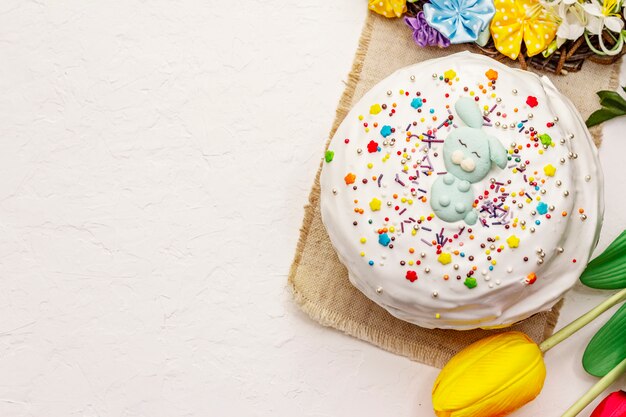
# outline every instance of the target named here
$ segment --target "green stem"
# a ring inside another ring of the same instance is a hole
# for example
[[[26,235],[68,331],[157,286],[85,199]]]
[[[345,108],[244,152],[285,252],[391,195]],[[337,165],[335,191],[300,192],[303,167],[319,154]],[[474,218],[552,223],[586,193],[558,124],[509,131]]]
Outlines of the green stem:
[[[601,379],[590,389],[573,405],[561,416],[564,417],[573,417],[577,415],[590,403],[608,387],[620,377],[626,370],[626,358]]]
[[[541,343],[539,347],[542,352],[544,353],[576,332],[596,318],[610,308],[619,303],[626,300],[626,288],[625,288],[612,296],[594,308],[566,326]]]

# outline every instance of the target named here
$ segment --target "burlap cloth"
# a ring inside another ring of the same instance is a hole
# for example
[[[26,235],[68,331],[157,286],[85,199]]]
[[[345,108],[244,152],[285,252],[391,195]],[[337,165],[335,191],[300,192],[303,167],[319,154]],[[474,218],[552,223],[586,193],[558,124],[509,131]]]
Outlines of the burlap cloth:
[[[318,170],[310,195],[294,260],[289,275],[289,282],[298,305],[315,320],[326,326],[330,326],[392,352],[429,365],[441,367],[458,351],[469,344],[498,330],[482,330],[462,331],[425,329],[397,319],[366,297],[349,283],[346,269],[338,259],[321,220],[319,202],[320,190]],[[469,48],[462,45],[444,49],[432,48],[419,48],[413,43],[410,31],[400,19],[389,20],[369,12],[362,34],[345,90],[336,111],[336,117],[329,135],[330,139],[351,107],[375,84],[399,68],[425,60],[451,54]],[[549,76],[557,88],[571,99],[585,118],[599,106],[594,92],[601,90],[613,90],[617,87],[620,65],[606,66],[586,62],[582,71],[564,76]],[[561,302],[550,311],[534,315],[508,329],[526,332],[535,342],[540,342],[551,334],[558,318]],[[600,143],[600,129],[593,132],[596,143]]]

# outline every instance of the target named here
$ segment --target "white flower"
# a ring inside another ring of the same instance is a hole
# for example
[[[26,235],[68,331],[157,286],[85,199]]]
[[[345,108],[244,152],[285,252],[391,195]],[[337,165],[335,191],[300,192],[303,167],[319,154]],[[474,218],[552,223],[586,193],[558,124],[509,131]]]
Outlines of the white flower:
[[[584,34],[585,28],[587,24],[587,15],[582,4],[582,0],[542,0],[543,5],[550,10],[554,15],[558,16],[559,26],[556,35],[556,42],[555,49],[560,47],[568,40],[575,40]]]
[[[587,21],[587,17],[582,4],[576,1],[563,0],[559,5],[557,13],[561,21],[557,31],[557,46],[559,47],[567,40],[575,40],[583,35]]]
[[[591,0],[590,2],[586,2],[582,5],[587,15],[587,22],[586,29],[591,33],[595,35],[600,35],[605,27],[613,32],[619,33],[624,27],[624,22],[619,14],[619,11],[621,7],[621,0],[604,0],[600,3],[598,0]]]

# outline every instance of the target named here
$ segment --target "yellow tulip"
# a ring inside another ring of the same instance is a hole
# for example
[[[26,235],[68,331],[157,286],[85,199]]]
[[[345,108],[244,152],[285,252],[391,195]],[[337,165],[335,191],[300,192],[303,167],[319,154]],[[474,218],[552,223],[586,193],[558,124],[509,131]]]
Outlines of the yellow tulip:
[[[499,417],[507,415],[534,399],[540,392],[543,386],[546,374],[546,370],[541,350],[527,335],[519,332],[507,332],[485,338],[470,345],[455,355],[442,370],[434,384],[432,396],[435,413],[438,417]]]

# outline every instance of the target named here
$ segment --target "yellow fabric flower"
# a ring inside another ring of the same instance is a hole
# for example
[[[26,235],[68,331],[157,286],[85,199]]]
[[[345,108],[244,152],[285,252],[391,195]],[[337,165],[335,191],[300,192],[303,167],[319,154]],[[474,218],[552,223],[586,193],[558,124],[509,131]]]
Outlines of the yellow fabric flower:
[[[403,13],[405,13],[407,9],[406,6],[406,0],[369,0],[369,9],[388,18],[401,17]]]
[[[495,0],[496,11],[491,23],[490,28],[495,45],[498,51],[515,60],[520,52],[522,39],[524,41],[529,56],[536,55],[546,49],[555,37],[558,26],[556,18],[551,14],[536,0]]]
[[[546,370],[540,348],[526,335],[519,332],[506,332],[477,341],[455,355],[442,370],[434,384],[432,396],[435,413],[439,417],[498,417],[507,415],[535,398],[542,389],[546,374]]]

